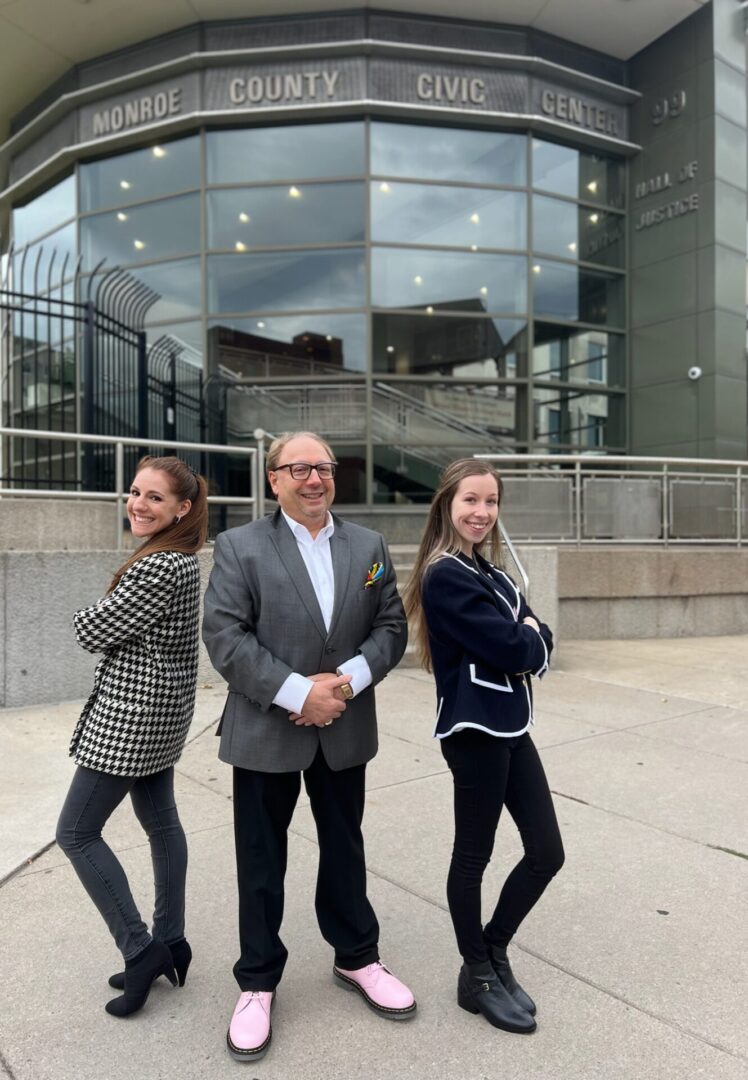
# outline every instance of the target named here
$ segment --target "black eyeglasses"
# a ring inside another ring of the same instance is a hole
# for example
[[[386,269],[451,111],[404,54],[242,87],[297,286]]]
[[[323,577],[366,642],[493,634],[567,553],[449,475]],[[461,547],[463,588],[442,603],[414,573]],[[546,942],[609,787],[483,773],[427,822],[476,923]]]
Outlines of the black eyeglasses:
[[[288,469],[292,478],[296,480],[307,480],[311,474],[312,470],[316,471],[320,479],[332,479],[335,475],[337,463],[331,462],[320,462],[314,465],[304,462],[298,462],[279,466],[270,471],[279,471],[282,469]]]

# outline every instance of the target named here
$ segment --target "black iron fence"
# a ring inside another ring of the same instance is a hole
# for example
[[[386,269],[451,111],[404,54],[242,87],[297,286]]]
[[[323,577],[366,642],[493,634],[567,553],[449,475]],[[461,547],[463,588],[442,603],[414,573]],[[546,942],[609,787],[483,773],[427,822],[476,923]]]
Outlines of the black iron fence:
[[[138,456],[155,439],[195,443],[204,442],[206,430],[220,439],[225,429],[222,415],[207,418],[202,371],[183,358],[184,347],[168,334],[149,345],[144,325],[148,310],[160,295],[118,268],[103,272],[101,264],[89,275],[82,276],[80,258],[73,264],[67,256],[56,274],[54,252],[41,273],[39,256],[34,267],[25,266],[26,252],[15,261],[15,278],[32,291],[15,291],[12,279],[0,280],[0,370],[4,381],[2,396],[2,426],[15,432],[4,441],[0,474],[0,485],[17,489],[112,491],[115,483],[115,460],[112,445],[24,438],[24,429],[103,435],[143,440],[125,448],[125,471],[131,473]],[[196,469],[205,467],[204,454],[197,448],[185,454]],[[14,266],[11,252],[6,264]]]

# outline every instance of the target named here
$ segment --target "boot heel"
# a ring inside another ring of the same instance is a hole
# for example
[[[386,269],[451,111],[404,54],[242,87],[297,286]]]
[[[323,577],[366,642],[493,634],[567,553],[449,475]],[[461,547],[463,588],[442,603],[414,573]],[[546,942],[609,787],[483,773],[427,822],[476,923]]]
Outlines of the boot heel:
[[[478,1014],[479,1010],[467,995],[464,995],[458,991],[457,998],[457,1002],[459,1007],[473,1014]]]
[[[178,985],[178,978],[175,969],[173,967],[165,969],[163,973],[174,988]]]

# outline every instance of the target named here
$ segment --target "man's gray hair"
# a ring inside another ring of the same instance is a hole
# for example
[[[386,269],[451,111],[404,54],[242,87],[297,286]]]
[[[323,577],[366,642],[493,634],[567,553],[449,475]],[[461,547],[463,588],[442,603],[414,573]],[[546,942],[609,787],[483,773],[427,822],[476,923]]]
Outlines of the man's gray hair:
[[[291,440],[304,437],[315,440],[323,449],[329,461],[336,462],[335,456],[329,444],[316,433],[309,431],[283,432],[273,440],[268,449],[265,462],[266,472],[268,473],[276,469],[283,449]]]

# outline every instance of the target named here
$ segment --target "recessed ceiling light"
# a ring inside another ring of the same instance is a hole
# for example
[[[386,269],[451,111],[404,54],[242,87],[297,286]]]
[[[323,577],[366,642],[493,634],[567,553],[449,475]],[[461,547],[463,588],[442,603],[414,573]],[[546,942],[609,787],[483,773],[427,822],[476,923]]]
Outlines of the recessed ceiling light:
[[[146,243],[136,238],[133,242],[133,246],[138,250],[142,250],[146,247]]]
[[[596,179],[587,184],[587,189],[592,193],[596,195],[598,186]]]
[[[167,154],[167,150],[160,146],[156,146],[152,148],[152,152],[153,156],[159,159],[164,158]]]
[[[131,188],[131,184],[129,181],[125,180],[121,180],[120,183],[120,187],[124,190],[128,190]]]
[[[541,266],[536,264],[532,266],[533,273],[538,274],[542,273],[541,272]]]
[[[123,222],[127,220],[128,219],[128,215],[126,213],[122,212],[118,212],[116,216],[118,221]]]
[[[414,283],[418,286],[419,286],[423,283],[423,279],[421,275],[416,275],[413,279]]]
[[[239,252],[243,252],[247,250],[246,244],[238,240],[235,244],[235,250]]]
[[[432,305],[430,305],[426,307],[426,313],[432,315],[434,310]]]
[[[574,252],[577,250],[577,246],[576,242],[570,242],[567,246],[570,251]]]
[[[487,295],[489,289],[485,286],[481,286],[479,292],[480,290],[481,295]]]
[[[475,224],[479,224],[480,222],[480,218],[478,212],[471,214],[470,219],[471,223]]]
[[[245,212],[240,212],[238,216],[240,222],[245,223],[249,223],[251,219],[249,214]]]
[[[596,213],[590,214],[588,219],[591,224],[597,224],[599,220],[599,215]]]
[[[266,324],[265,323],[264,321],[258,321],[257,323],[257,327],[260,328],[264,328]]]
[[[302,193],[295,185],[294,185],[289,188],[289,197],[294,198],[300,198]]]
[[[388,353],[394,353],[395,349],[393,348],[395,347],[390,345],[386,347],[387,354]]]
[[[387,194],[391,192],[391,186],[386,182],[382,182],[379,187],[380,192]]]

